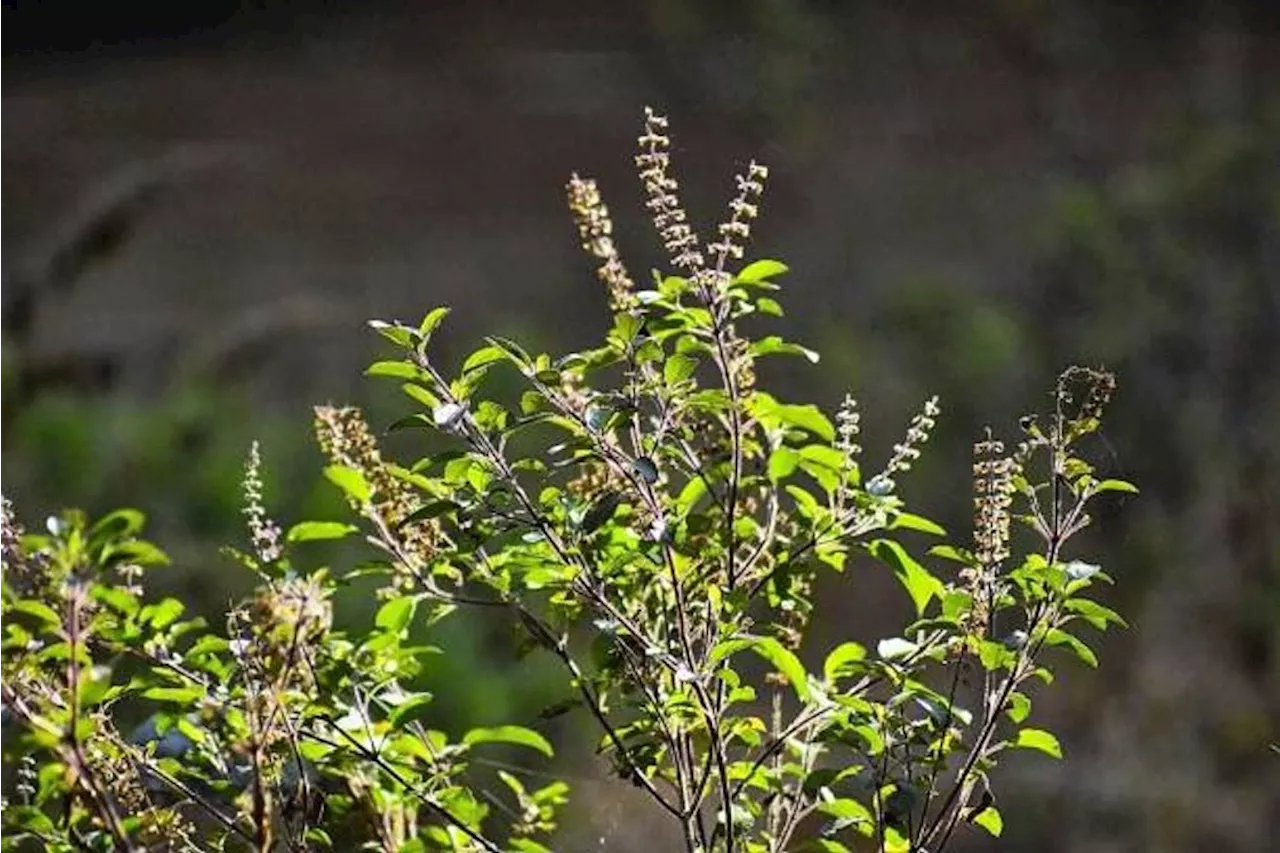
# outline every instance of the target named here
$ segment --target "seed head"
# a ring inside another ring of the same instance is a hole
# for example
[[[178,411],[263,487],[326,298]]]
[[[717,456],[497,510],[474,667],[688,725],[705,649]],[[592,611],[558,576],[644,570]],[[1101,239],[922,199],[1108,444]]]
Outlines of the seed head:
[[[688,216],[677,194],[679,184],[670,174],[670,139],[665,132],[668,127],[668,119],[646,106],[644,131],[638,139],[639,152],[635,159],[640,180],[648,198],[646,205],[651,214],[656,229],[671,258],[674,267],[690,275],[705,267],[704,259],[699,249],[699,238],[688,223]]]
[[[750,223],[758,216],[760,199],[764,190],[764,182],[768,175],[768,168],[752,161],[745,174],[736,175],[738,194],[729,202],[730,219],[718,226],[719,241],[707,247],[716,257],[718,268],[723,269],[727,259],[741,259],[744,255],[746,243],[750,235]]]
[[[602,262],[596,273],[608,289],[610,305],[615,311],[628,310],[635,305],[634,284],[621,259],[612,236],[613,225],[607,206],[603,203],[595,181],[591,179],[583,179],[574,173],[566,187],[569,207],[578,230],[583,249]]]

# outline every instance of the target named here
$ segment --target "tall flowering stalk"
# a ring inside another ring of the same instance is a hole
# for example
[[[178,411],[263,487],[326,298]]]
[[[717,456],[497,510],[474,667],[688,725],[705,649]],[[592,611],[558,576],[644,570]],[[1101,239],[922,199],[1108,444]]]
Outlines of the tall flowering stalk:
[[[602,262],[596,273],[607,288],[610,308],[616,311],[630,310],[635,305],[634,284],[619,255],[613,236],[613,222],[594,180],[581,178],[575,173],[567,184],[568,204],[578,230],[583,249]]]
[[[669,255],[673,267],[687,274],[693,274],[704,268],[704,257],[699,248],[701,242],[689,221],[689,217],[678,195],[679,183],[671,174],[670,148],[671,140],[666,133],[669,123],[667,118],[646,106],[644,130],[638,141],[640,150],[635,159],[644,190],[648,198],[646,204],[660,238]]]

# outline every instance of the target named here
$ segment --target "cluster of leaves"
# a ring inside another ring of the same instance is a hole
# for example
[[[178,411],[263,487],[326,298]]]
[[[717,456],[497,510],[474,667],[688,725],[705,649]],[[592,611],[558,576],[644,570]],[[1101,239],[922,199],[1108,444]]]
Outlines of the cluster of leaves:
[[[386,460],[358,410],[317,408],[316,427],[330,479],[361,522],[305,521],[283,534],[262,508],[256,449],[245,476],[251,551],[236,555],[261,584],[215,633],[172,600],[145,604],[137,573],[163,556],[139,538],[140,517],[120,512],[90,526],[74,513],[51,522],[47,536],[19,536],[8,520],[5,547],[4,706],[22,736],[5,738],[5,766],[34,768],[6,809],[5,850],[37,837],[48,849],[315,849],[362,840],[370,850],[542,850],[568,788],[558,781],[534,791],[504,767],[504,796],[487,791],[482,746],[495,741],[552,753],[544,736],[520,725],[473,729],[455,741],[423,724],[430,696],[414,689],[433,649],[409,644],[409,627],[477,607],[510,616],[527,650],[559,661],[569,697],[557,710],[585,714],[600,728],[600,753],[674,823],[688,852],[818,850],[939,851],[967,823],[1001,833],[988,773],[1009,747],[1061,754],[1054,735],[1028,725],[1031,683],[1052,678],[1044,653],[1056,647],[1097,665],[1075,629],[1122,621],[1084,593],[1107,575],[1064,552],[1097,495],[1134,487],[1098,476],[1075,448],[1097,428],[1114,383],[1108,374],[1076,368],[1060,378],[1045,422],[1030,417],[1013,452],[990,437],[976,445],[973,548],[941,543],[913,557],[921,537],[946,537],[941,527],[907,509],[896,488],[927,440],[939,409],[929,400],[883,468],[865,473],[858,444],[859,412],[850,398],[831,419],[816,406],[781,399],[757,388],[756,360],[776,355],[818,356],[777,336],[745,337],[737,330],[762,315],[777,315],[782,263],[765,259],[736,268],[768,171],[754,163],[740,179],[730,218],[704,253],[673,192],[663,118],[649,114],[638,160],[659,231],[677,271],[637,290],[612,244],[610,219],[592,183],[575,178],[568,189],[585,248],[601,261],[614,321],[600,347],[555,358],[495,336],[451,372],[431,356],[431,339],[447,313],[436,308],[419,324],[373,323],[400,351],[367,371],[396,381],[417,408],[391,426],[443,435],[445,449],[403,465]],[[848,640],[820,655],[804,646],[818,573],[847,571],[863,557],[887,565],[906,592],[912,618],[897,635],[866,645]],[[375,554],[343,577],[377,575],[383,602],[369,631],[350,636],[334,630],[328,569],[306,569],[290,555],[295,543],[360,534]],[[502,369],[519,377],[519,398],[497,400],[487,376]],[[126,738],[118,728],[130,715],[146,722]]]
[[[408,643],[411,609],[384,606],[370,630],[350,637],[332,629],[332,581],[325,569],[301,573],[292,567],[283,544],[267,563],[255,555],[238,555],[262,580],[252,597],[229,611],[225,631],[212,632],[202,619],[183,620],[184,606],[173,598],[147,603],[140,582],[141,570],[167,562],[162,552],[138,537],[143,519],[134,511],[116,512],[91,525],[77,512],[50,519],[47,534],[25,534],[6,509],[3,673],[6,726],[4,761],[20,780],[5,803],[4,849],[86,850],[343,849],[349,839],[363,839],[374,850],[454,849],[495,822],[490,808],[465,782],[465,773],[484,743],[509,742],[552,753],[544,738],[520,727],[476,728],[455,741],[421,722],[430,695],[405,689],[436,649]],[[513,807],[501,801],[513,850],[540,850],[531,837],[554,827],[554,809],[565,800],[565,786],[558,783],[530,792],[510,777]],[[288,531],[288,543],[332,535],[333,525],[306,521]]]

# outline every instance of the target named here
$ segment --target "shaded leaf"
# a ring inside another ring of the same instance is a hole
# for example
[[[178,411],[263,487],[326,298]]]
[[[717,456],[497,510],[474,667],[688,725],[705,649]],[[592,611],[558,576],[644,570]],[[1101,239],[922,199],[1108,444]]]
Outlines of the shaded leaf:
[[[591,533],[611,519],[621,502],[621,495],[616,491],[610,490],[602,494],[592,505],[583,517],[579,529],[584,533]]]
[[[944,590],[944,585],[906,552],[900,544],[892,540],[883,539],[872,542],[868,547],[870,553],[878,559],[888,564],[913,601],[918,616],[922,615],[930,600],[935,596],[941,596]]]

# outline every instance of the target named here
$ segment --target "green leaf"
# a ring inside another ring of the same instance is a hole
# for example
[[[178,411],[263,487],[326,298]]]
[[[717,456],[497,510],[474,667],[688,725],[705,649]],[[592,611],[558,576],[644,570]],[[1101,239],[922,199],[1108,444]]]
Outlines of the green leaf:
[[[120,613],[131,617],[138,612],[140,605],[136,597],[119,587],[108,587],[99,585],[92,590],[93,597]]]
[[[408,397],[430,409],[434,409],[440,402],[436,395],[427,389],[414,383],[402,383],[401,389]]]
[[[750,345],[748,352],[753,356],[759,356],[777,354],[802,356],[812,363],[817,364],[820,360],[820,355],[815,351],[798,344],[786,341],[779,336],[770,335]]]
[[[761,282],[786,273],[789,269],[785,264],[779,261],[770,259],[763,259],[751,263],[738,273],[736,277],[737,282],[752,284]]]
[[[1097,656],[1090,647],[1076,637],[1060,629],[1050,629],[1046,635],[1045,642],[1053,646],[1067,646],[1081,660],[1090,667],[1097,668],[1098,664]]]
[[[375,617],[375,625],[381,629],[399,634],[405,630],[411,622],[416,607],[417,599],[413,596],[403,596],[388,601],[380,607]]]
[[[835,438],[835,430],[829,419],[813,404],[781,404],[764,394],[758,394],[756,405],[760,416],[779,425],[806,430],[829,442]]]
[[[979,657],[984,670],[993,671],[1005,667],[1012,668],[1017,658],[1014,652],[1001,643],[989,640],[982,640],[979,646]]]
[[[761,297],[756,300],[756,307],[761,313],[779,317],[784,316],[784,312],[779,302],[769,297]]]
[[[524,371],[528,372],[533,364],[533,357],[518,344],[506,338],[498,336],[488,336],[486,340],[503,351],[509,359]]]
[[[24,599],[13,603],[8,609],[12,611],[27,614],[53,626],[59,626],[63,623],[58,613],[46,604],[40,601],[32,599]]]
[[[940,525],[924,517],[912,513],[902,512],[894,515],[888,527],[889,530],[904,529],[913,530],[937,536],[946,536],[946,531]]]
[[[771,664],[786,677],[795,690],[799,699],[806,703],[810,697],[807,673],[798,658],[773,637],[747,636],[732,639],[718,645],[713,651],[711,656],[712,662],[718,662],[743,649],[749,649]]]
[[[1129,624],[1117,613],[1113,610],[1092,600],[1081,598],[1074,598],[1065,602],[1065,608],[1069,611],[1075,613],[1099,630],[1105,630],[1111,622],[1127,628]]]
[[[108,547],[103,554],[103,564],[109,566],[119,565],[130,563],[142,566],[154,566],[165,565],[169,563],[169,558],[162,550],[153,544],[144,540],[133,540]]]
[[[844,471],[847,460],[842,452],[829,446],[818,444],[812,444],[802,447],[799,452],[801,456],[806,460],[837,472]]]
[[[838,798],[819,802],[816,807],[819,812],[835,818],[848,825],[860,824],[865,823],[869,826],[874,826],[874,819],[870,810],[860,802],[849,798]]]
[[[4,817],[5,821],[6,831],[12,831],[16,834],[28,832],[54,837],[58,832],[53,820],[38,807],[30,805],[6,804]],[[15,837],[14,841],[16,846],[21,846],[19,837]]]
[[[401,347],[408,348],[413,345],[416,332],[398,323],[394,324],[379,320],[371,320],[367,324],[384,337]]]
[[[690,356],[677,354],[668,358],[663,366],[663,379],[669,385],[673,385],[691,377],[697,369],[698,361]]]
[[[1003,830],[1003,821],[1000,812],[993,806],[988,806],[976,814],[972,819],[973,822],[984,829],[994,837],[1000,837]]]
[[[145,523],[145,515],[138,510],[125,508],[116,510],[102,517],[91,527],[88,533],[88,539],[93,540],[101,536],[113,538],[125,538],[135,535],[141,531]]]
[[[501,405],[493,401],[485,400],[479,403],[475,410],[474,421],[477,427],[486,432],[500,433],[507,430],[510,413]]]
[[[1058,739],[1051,733],[1044,730],[1032,728],[1026,728],[1019,731],[1014,747],[1039,750],[1053,757],[1061,759],[1063,755]]]
[[[388,720],[393,728],[401,728],[410,721],[421,719],[424,715],[432,700],[432,694],[426,692],[411,694],[388,713]]]
[[[154,630],[161,630],[176,621],[184,611],[184,605],[179,601],[173,598],[167,598],[159,602],[144,607],[140,613],[140,620],[145,623],[149,623]]]
[[[289,530],[286,538],[288,542],[300,542],[318,540],[330,540],[343,538],[349,534],[359,530],[356,526],[341,522],[325,521],[306,521],[295,525]]]
[[[450,312],[451,309],[447,307],[437,307],[427,313],[418,328],[419,333],[425,337],[430,336]]]
[[[905,551],[902,546],[893,540],[881,539],[872,542],[868,547],[870,553],[878,559],[888,564],[913,601],[918,616],[922,615],[930,600],[935,596],[941,597],[945,586]]]
[[[475,744],[497,742],[531,747],[549,757],[554,755],[553,747],[544,736],[526,727],[511,725],[471,729],[463,738],[463,743],[470,746]]]
[[[461,509],[461,505],[454,501],[448,500],[438,500],[427,502],[402,519],[399,523],[399,529],[403,529],[414,523],[439,517],[446,514]]]
[[[500,361],[508,360],[508,355],[504,350],[494,345],[490,345],[481,348],[472,353],[465,361],[461,370],[465,374]]]
[[[930,556],[934,556],[968,566],[975,565],[976,562],[972,554],[967,550],[951,545],[943,545],[932,546],[927,552]]]
[[[861,645],[855,642],[846,642],[839,645],[828,654],[824,662],[823,670],[825,679],[830,682],[843,675],[850,664],[862,661],[866,655],[866,649]]]
[[[1101,481],[1094,486],[1094,493],[1110,492],[1120,492],[1138,494],[1140,490],[1135,485],[1127,481],[1119,479],[1106,479]]]
[[[413,380],[418,378],[419,372],[415,366],[403,361],[384,360],[373,363],[364,371],[366,376],[382,376]]]
[[[1009,718],[1015,723],[1020,723],[1026,720],[1029,715],[1031,708],[1031,701],[1026,695],[1019,692],[1014,692],[1009,695],[1008,707],[1006,712]]]
[[[304,836],[304,840],[325,848],[333,848],[333,843],[332,838],[326,830],[316,827],[311,827],[306,829]]]
[[[224,638],[213,635],[206,635],[193,644],[183,655],[188,658],[192,658],[206,654],[214,654],[224,652],[229,649],[229,642]]]
[[[701,476],[692,476],[681,490],[676,500],[676,507],[682,515],[691,512],[697,505],[700,500],[708,494],[706,482]]]
[[[633,340],[643,327],[644,323],[643,317],[627,313],[621,313],[615,316],[614,325],[610,332],[610,337],[616,338],[620,343],[625,344]]]
[[[767,467],[769,480],[776,483],[792,474],[797,468],[801,460],[800,454],[795,450],[784,445],[775,449],[768,459]]]
[[[181,705],[188,705],[201,699],[206,695],[204,688],[200,686],[190,686],[188,687],[152,687],[143,691],[140,695],[144,698]]]
[[[324,470],[324,476],[338,487],[353,500],[361,504],[368,503],[372,497],[372,488],[360,471],[350,467],[338,465],[329,465]]]
[[[82,708],[89,708],[95,706],[103,701],[112,686],[111,679],[112,674],[110,668],[103,666],[93,666],[81,672],[78,690],[78,700]]]

